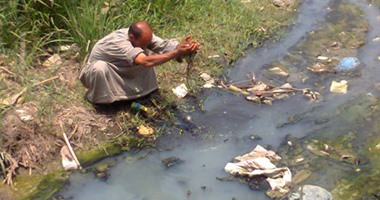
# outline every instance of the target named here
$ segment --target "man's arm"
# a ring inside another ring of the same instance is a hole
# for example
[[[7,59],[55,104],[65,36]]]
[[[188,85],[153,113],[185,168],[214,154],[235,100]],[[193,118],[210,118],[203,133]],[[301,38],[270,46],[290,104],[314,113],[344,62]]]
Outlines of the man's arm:
[[[149,43],[148,48],[156,54],[161,54],[166,53],[175,49],[179,43],[179,41],[175,39],[163,39],[153,34],[152,40],[150,44]]]
[[[145,67],[152,67],[160,65],[171,60],[181,55],[177,49],[174,50],[166,53],[161,54],[149,55],[144,54],[146,53],[141,53],[136,56],[134,62],[135,64],[144,66]]]
[[[141,65],[145,67],[152,67],[160,65],[171,60],[180,56],[186,55],[192,53],[196,51],[198,47],[197,44],[189,44],[181,43],[177,45],[177,47],[173,50],[162,54],[148,55],[144,54],[146,53],[141,53],[136,56],[134,62],[134,64]]]

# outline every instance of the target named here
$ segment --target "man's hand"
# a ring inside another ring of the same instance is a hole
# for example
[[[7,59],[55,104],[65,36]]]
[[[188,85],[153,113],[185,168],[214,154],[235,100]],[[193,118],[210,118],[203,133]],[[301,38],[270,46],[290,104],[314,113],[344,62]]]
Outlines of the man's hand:
[[[180,44],[178,44],[176,48],[172,51],[161,54],[150,55],[148,56],[144,53],[140,53],[135,57],[134,64],[141,65],[147,67],[153,67],[164,63],[172,59],[177,58],[181,58],[182,60],[182,57],[187,55],[191,55],[197,52],[200,48],[200,44],[194,40],[192,40],[190,35],[189,35],[184,38]]]
[[[178,43],[176,50],[177,49],[181,55],[188,55],[196,52],[196,51],[200,49],[200,44],[194,40],[192,40],[190,35],[187,35],[182,41],[179,45]]]

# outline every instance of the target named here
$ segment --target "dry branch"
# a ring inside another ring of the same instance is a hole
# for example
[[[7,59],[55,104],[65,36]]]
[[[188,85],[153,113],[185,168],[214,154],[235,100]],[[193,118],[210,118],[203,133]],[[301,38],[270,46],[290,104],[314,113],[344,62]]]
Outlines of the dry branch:
[[[62,122],[60,122],[60,124],[62,131],[65,143],[66,143],[67,147],[68,147],[71,154],[79,168],[80,169],[82,168],[79,161],[76,156],[75,152],[74,152],[70,143],[63,128]]]

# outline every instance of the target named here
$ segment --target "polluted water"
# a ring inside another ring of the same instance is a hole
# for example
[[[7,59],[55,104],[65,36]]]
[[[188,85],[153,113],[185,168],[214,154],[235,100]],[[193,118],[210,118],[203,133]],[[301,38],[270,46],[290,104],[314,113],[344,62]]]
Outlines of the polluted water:
[[[236,157],[251,152],[258,144],[276,152],[283,158],[282,165],[288,165],[299,184],[308,184],[321,186],[332,193],[335,199],[345,199],[335,195],[342,195],[340,188],[341,180],[365,170],[370,173],[372,167],[379,163],[364,156],[351,156],[358,151],[355,147],[365,146],[369,137],[376,137],[374,125],[376,119],[372,114],[380,92],[379,68],[380,42],[374,40],[380,32],[379,7],[372,5],[368,1],[318,0],[303,0],[296,21],[289,29],[282,39],[277,42],[269,42],[259,49],[246,52],[244,57],[239,58],[233,67],[226,72],[228,79],[232,82],[238,82],[246,79],[246,74],[255,74],[257,79],[276,85],[288,82],[298,88],[311,88],[320,93],[323,99],[314,103],[300,95],[295,95],[279,101],[275,101],[272,106],[250,102],[241,95],[218,88],[205,89],[203,110],[184,113],[198,129],[194,129],[192,134],[179,137],[169,133],[158,141],[159,150],[149,149],[135,153],[126,153],[116,157],[106,159],[102,162],[117,161],[117,165],[109,169],[109,176],[106,181],[97,179],[92,173],[72,173],[69,183],[57,195],[66,199],[122,199],[145,200],[183,200],[187,199],[228,200],[244,200],[248,199],[263,200],[270,199],[264,190],[254,190],[246,183],[238,179],[223,181],[229,174],[224,171],[224,166]],[[315,73],[307,68],[318,63],[329,69],[334,69],[342,59],[347,57],[354,58],[344,62],[361,62],[355,69],[341,72],[331,72]],[[347,81],[347,90],[346,94],[330,92],[330,86],[333,81],[339,82],[343,80]],[[270,72],[272,67],[280,67],[289,73],[288,77],[278,77]],[[300,172],[305,172],[306,178],[300,181]],[[162,161],[168,159],[174,163],[165,165]],[[304,165],[305,160],[310,162]]]

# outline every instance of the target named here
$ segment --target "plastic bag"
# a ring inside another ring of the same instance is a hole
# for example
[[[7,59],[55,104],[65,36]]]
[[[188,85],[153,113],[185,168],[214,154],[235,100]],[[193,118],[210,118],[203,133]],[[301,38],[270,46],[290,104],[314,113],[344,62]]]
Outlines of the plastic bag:
[[[360,61],[357,58],[353,57],[346,57],[342,59],[339,63],[334,69],[340,71],[346,71],[351,70],[355,68],[360,65]]]

